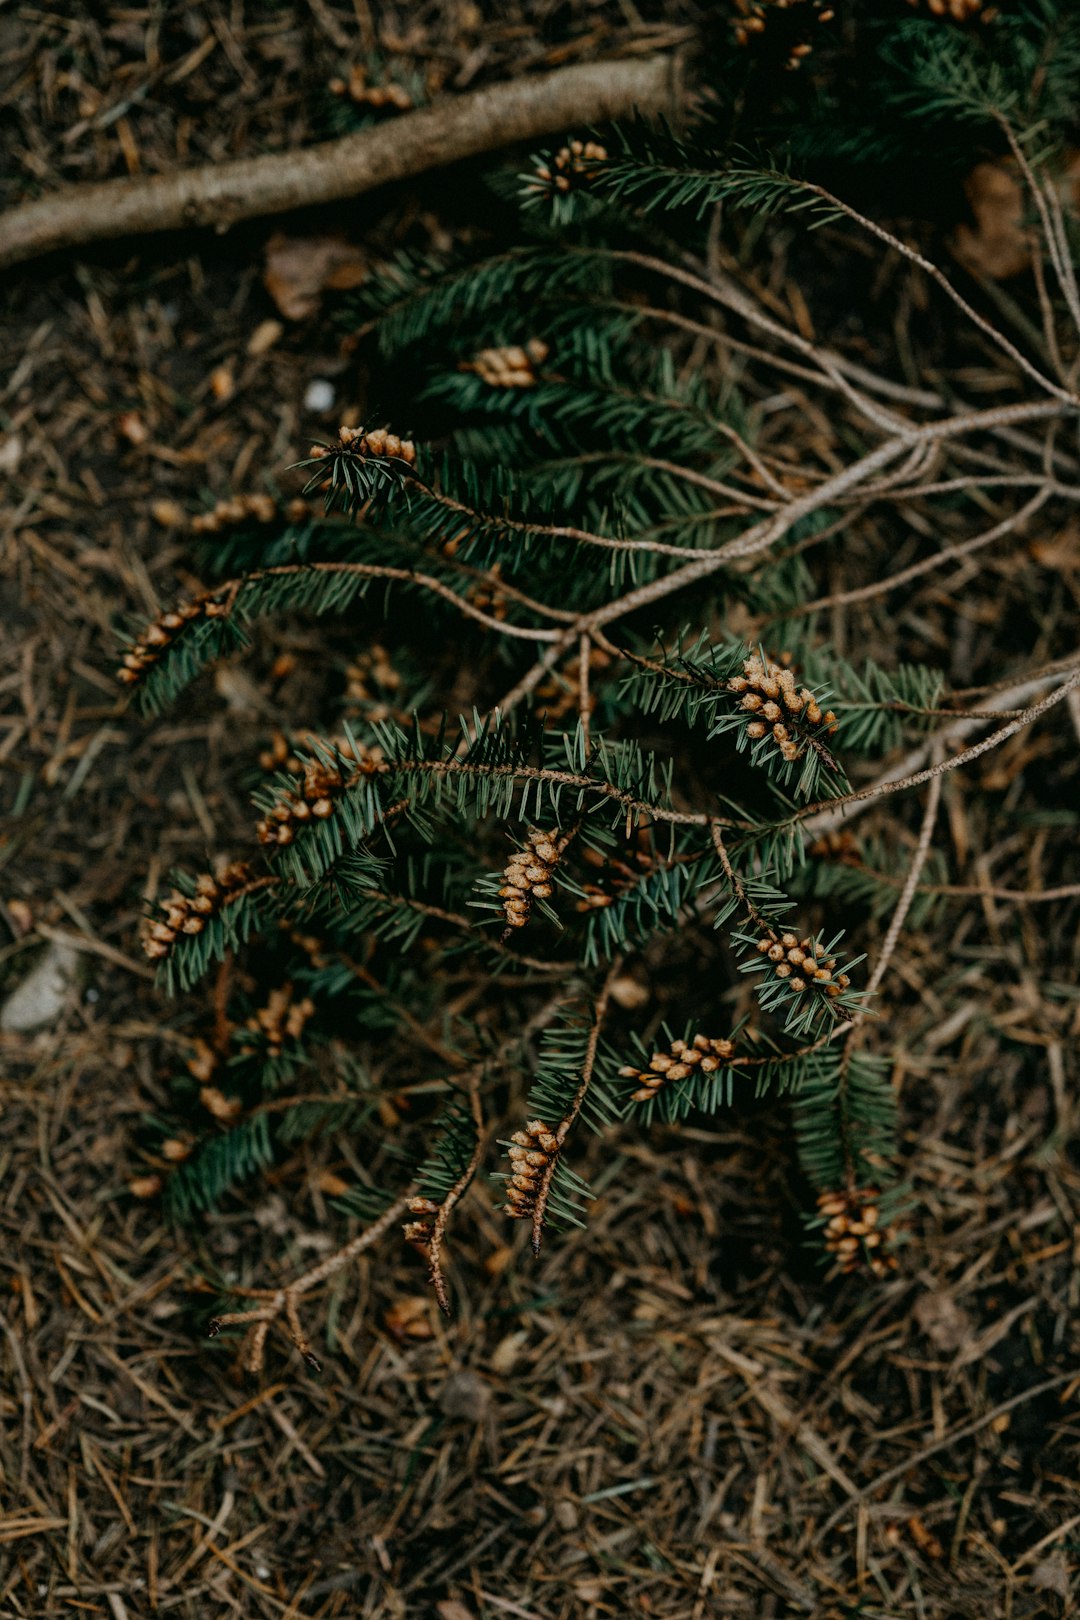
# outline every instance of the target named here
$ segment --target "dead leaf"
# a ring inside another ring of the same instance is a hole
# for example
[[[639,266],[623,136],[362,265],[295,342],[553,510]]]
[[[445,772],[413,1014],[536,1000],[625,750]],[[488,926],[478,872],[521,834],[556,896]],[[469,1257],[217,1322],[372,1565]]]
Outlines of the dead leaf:
[[[150,504],[150,512],[155,521],[164,528],[179,526],[185,523],[186,515],[184,508],[177,501],[167,498],[155,499]]]
[[[23,440],[20,434],[12,433],[0,442],[0,473],[12,476],[17,472],[23,453]]]
[[[941,1560],[945,1555],[944,1549],[939,1539],[923,1522],[920,1516],[916,1515],[908,1520],[908,1529],[912,1539],[922,1553],[933,1560]]]
[[[624,1010],[636,1011],[649,1002],[651,993],[649,987],[629,975],[617,977],[609,986],[610,997]]]
[[[210,375],[210,387],[215,399],[219,402],[226,402],[232,395],[235,390],[235,382],[231,367],[227,364],[221,364],[214,368]]]
[[[945,1289],[925,1293],[915,1302],[913,1314],[918,1325],[937,1349],[947,1352],[956,1350],[968,1339],[971,1329],[971,1320],[967,1313],[957,1305],[951,1293]]]
[[[134,446],[140,446],[146,442],[149,436],[148,429],[138,412],[132,410],[121,413],[117,420],[117,427],[121,434]]]
[[[975,274],[999,280],[1016,276],[1029,267],[1031,260],[1030,237],[1024,223],[1024,194],[1012,166],[1002,162],[981,162],[974,167],[965,181],[965,191],[975,224],[961,223],[954,232],[951,248],[958,261]]]
[[[441,1410],[447,1418],[479,1422],[486,1414],[490,1401],[490,1391],[480,1376],[470,1369],[462,1369],[448,1377],[439,1394],[438,1401]]]
[[[164,1183],[159,1175],[150,1175],[131,1179],[128,1184],[130,1193],[137,1198],[148,1199],[158,1196]]]
[[[490,1252],[483,1261],[485,1271],[491,1276],[498,1276],[502,1274],[513,1259],[513,1248],[509,1245],[500,1245]]]
[[[200,1090],[199,1097],[202,1104],[214,1118],[223,1123],[232,1123],[243,1112],[243,1104],[239,1098],[226,1096],[219,1088],[212,1086],[202,1086]]]
[[[18,898],[13,898],[7,902],[7,910],[17,938],[25,936],[33,930],[34,922],[32,910],[25,900]]]
[[[404,1296],[393,1302],[384,1313],[383,1321],[387,1329],[400,1343],[421,1341],[431,1339],[434,1335],[430,1312],[430,1302],[427,1296]]]
[[[340,1176],[329,1170],[321,1170],[316,1179],[319,1190],[329,1196],[342,1196],[350,1190],[350,1183]]]
[[[273,319],[269,319],[262,322],[256,327],[247,344],[247,353],[249,357],[256,358],[269,351],[279,340],[285,329],[281,322]]]
[[[499,1376],[506,1376],[513,1368],[528,1341],[529,1335],[528,1330],[517,1330],[504,1336],[489,1358],[489,1366],[492,1372]]]
[[[1038,1590],[1050,1591],[1067,1600],[1071,1594],[1071,1581],[1068,1567],[1063,1557],[1058,1554],[1037,1564],[1031,1574],[1031,1584]]]
[[[1056,534],[1035,539],[1030,542],[1028,548],[1029,553],[1040,566],[1063,573],[1074,572],[1080,569],[1080,527],[1068,521]]]
[[[290,238],[277,231],[267,242],[264,285],[282,315],[291,320],[302,320],[317,312],[322,294],[326,289],[343,290],[357,286],[365,277],[367,270],[366,257],[360,248],[337,236]]]
[[[454,1599],[440,1600],[436,1605],[436,1613],[440,1620],[474,1620],[473,1613],[460,1602]]]

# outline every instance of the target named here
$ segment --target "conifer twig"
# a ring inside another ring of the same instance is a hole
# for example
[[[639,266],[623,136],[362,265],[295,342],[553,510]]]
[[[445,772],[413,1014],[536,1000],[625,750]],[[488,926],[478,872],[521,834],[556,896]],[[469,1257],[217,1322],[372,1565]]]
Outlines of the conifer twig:
[[[868,998],[877,991],[882,982],[899,939],[907,915],[918,888],[920,878],[929,854],[942,791],[943,776],[939,774],[931,779],[922,825],[914,854],[891,920],[876,965],[864,991]],[[857,1014],[853,1022],[855,1027],[863,1021],[864,1014]]]
[[[823,610],[868,600],[891,591],[933,570],[962,559],[1012,533],[1045,504],[1054,492],[1051,485],[1044,481],[1036,495],[1021,508],[987,530],[965,541],[955,543],[907,567],[864,586],[833,594],[786,610],[782,616],[785,620],[803,616]]]
[[[915,265],[931,278],[961,311],[981,332],[1044,390],[1063,402],[1075,405],[1080,402],[1074,390],[1058,386],[1035,366],[990,322],[974,309],[952,284],[941,268],[875,221],[862,214],[821,186],[803,181],[799,187],[816,195]]]
[[[986,692],[992,694],[976,719],[971,716],[958,720],[907,754],[880,777],[876,787],[904,777],[917,770],[930,755],[935,744],[945,747],[962,740],[978,728],[983,719],[1005,713],[1027,714],[1027,709],[1016,711],[1014,706],[1041,692],[1056,675],[1075,669],[1080,660],[1080,649],[1064,659],[1056,660],[1034,672],[1023,681],[1012,685],[1006,682],[970,689],[956,694],[960,696]],[[816,807],[805,828],[806,835],[820,836],[848,823],[866,810],[874,799],[866,793],[854,801],[844,797]]]
[[[432,1226],[428,1249],[428,1277],[441,1310],[450,1315],[450,1305],[442,1264],[442,1247],[450,1214],[474,1178],[481,1162],[485,1144],[484,1120],[480,1100],[478,1070],[472,1069],[467,1078],[471,1116],[476,1129],[475,1143],[467,1165],[458,1179],[440,1202]]]
[[[589,746],[589,734],[591,707],[590,680],[590,666],[591,638],[583,634],[579,640],[578,665],[578,702],[579,718],[586,752]]]
[[[787,819],[792,822],[816,816],[822,812],[835,813],[848,806],[862,803],[911,788],[970,762],[996,747],[1064,700],[1080,685],[1080,669],[1076,669],[1062,685],[981,742],[950,758],[913,773],[897,777],[891,776],[863,789],[803,807]],[[930,749],[946,740],[943,735],[927,744]]]
[[[320,1371],[321,1367],[301,1326],[298,1311],[298,1300],[377,1242],[408,1208],[410,1193],[398,1198],[366,1228],[341,1249],[323,1260],[284,1288],[272,1289],[232,1289],[238,1297],[262,1300],[266,1303],[247,1311],[225,1313],[211,1320],[208,1327],[208,1337],[216,1337],[226,1326],[246,1326],[250,1329],[245,1364],[248,1371],[257,1375],[262,1369],[269,1327],[285,1317],[287,1336],[313,1370]]]
[[[1049,402],[1033,401],[947,418],[919,427],[910,425],[904,435],[886,441],[789,504],[780,513],[755,524],[740,535],[669,574],[635,589],[582,617],[578,625],[589,629],[607,624],[705,578],[738,559],[748,559],[769,549],[802,519],[857,487],[871,474],[888,465],[918,442],[944,441],[962,434],[1061,415],[1062,406]]]
[[[563,1146],[580,1112],[592,1082],[600,1036],[612,985],[621,969],[622,959],[621,954],[614,959],[594,1007],[593,1024],[588,1038],[580,1081],[569,1109],[553,1132],[557,1145],[539,1181],[532,1216],[532,1246],[534,1255],[540,1256],[544,1220],[554,1178]]]

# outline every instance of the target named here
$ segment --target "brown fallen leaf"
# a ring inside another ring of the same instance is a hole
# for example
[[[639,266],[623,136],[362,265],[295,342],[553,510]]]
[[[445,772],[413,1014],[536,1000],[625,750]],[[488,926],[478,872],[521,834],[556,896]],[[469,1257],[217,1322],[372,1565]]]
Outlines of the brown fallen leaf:
[[[324,1169],[318,1173],[316,1180],[319,1190],[329,1196],[342,1196],[350,1190],[350,1182],[328,1169]]]
[[[282,315],[291,320],[302,320],[317,312],[323,292],[329,289],[344,290],[357,286],[367,274],[367,259],[360,248],[338,236],[290,237],[277,231],[267,242],[264,285]]]
[[[231,367],[227,364],[222,364],[214,368],[210,375],[210,387],[214,397],[219,402],[226,402],[232,395],[235,390],[235,382]]]
[[[155,521],[162,527],[166,528],[180,526],[186,522],[186,514],[184,509],[177,501],[167,498],[155,499],[150,504],[150,512]]]
[[[414,1342],[431,1339],[434,1335],[434,1329],[431,1321],[430,1302],[427,1296],[404,1296],[394,1301],[386,1310],[383,1317],[385,1327],[399,1343]]]
[[[1080,567],[1080,526],[1067,521],[1062,529],[1050,536],[1039,537],[1029,542],[1028,552],[1040,566],[1063,573],[1077,571]]]
[[[130,1193],[137,1198],[148,1199],[158,1196],[164,1183],[159,1175],[148,1175],[131,1179],[128,1184]]]
[[[937,1349],[946,1352],[955,1350],[965,1343],[971,1333],[971,1319],[965,1311],[957,1305],[951,1293],[945,1289],[923,1293],[915,1303],[913,1312],[917,1325]]]
[[[1031,262],[1031,239],[1024,220],[1025,206],[1024,194],[1013,165],[1005,162],[987,161],[976,165],[965,180],[964,188],[973,217],[973,224],[961,223],[954,232],[950,248],[958,261],[975,274],[998,280],[1011,278],[1026,270]]]
[[[267,319],[256,327],[248,342],[246,351],[249,356],[255,358],[267,353],[278,341],[284,333],[283,323],[273,319]]]
[[[122,413],[117,419],[117,427],[121,434],[134,446],[140,446],[145,443],[149,436],[149,432],[141,416],[136,411],[130,410]]]

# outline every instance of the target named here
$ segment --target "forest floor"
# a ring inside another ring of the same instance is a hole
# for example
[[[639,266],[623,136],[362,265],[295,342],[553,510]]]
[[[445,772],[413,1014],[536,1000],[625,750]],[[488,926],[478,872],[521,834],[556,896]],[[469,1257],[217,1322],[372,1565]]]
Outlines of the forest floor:
[[[552,1243],[535,1265],[479,1196],[452,1254],[453,1318],[429,1311],[413,1254],[366,1256],[327,1291],[309,1325],[326,1352],[319,1376],[276,1349],[261,1387],[244,1381],[231,1346],[207,1343],[204,1268],[242,1254],[253,1275],[286,1276],[328,1246],[324,1186],[340,1165],[317,1144],[194,1231],[166,1225],[155,1200],[132,1197],[143,1115],[166,1106],[184,1015],[157,990],[137,947],[142,904],[174,863],[199,866],[248,824],[245,766],[288,710],[302,723],[304,688],[273,685],[274,658],[307,656],[318,643],[301,623],[268,631],[256,662],[229,661],[163,718],[139,719],[117,695],[116,630],[195,585],[186,517],[216,497],[278,477],[366,386],[320,304],[311,244],[332,222],[315,215],[212,235],[124,243],[10,272],[0,293],[0,589],[0,1001],[52,944],[76,962],[61,1012],[44,1031],[0,1034],[0,1367],[0,1617],[438,1617],[571,1617],[962,1616],[971,1620],[1072,1613],[1080,1542],[1075,1403],[1080,1384],[1080,1178],[1064,1055],[1077,1044],[1077,1004],[1039,970],[1044,916],[974,898],[948,925],[966,944],[961,988],[937,997],[932,937],[906,970],[903,1152],[919,1201],[901,1271],[884,1284],[828,1280],[803,1246],[784,1121],[773,1113],[647,1137],[622,1133],[589,1149],[602,1195],[585,1231]],[[8,194],[313,140],[333,126],[328,81],[356,58],[369,12],[309,0],[242,26],[239,7],[93,8],[14,8],[0,20]],[[586,7],[501,6],[498,26],[464,3],[396,20],[410,63],[456,89],[678,33],[680,8]],[[333,223],[365,251],[459,228],[470,201],[438,179],[341,211]],[[316,284],[307,312],[282,313],[282,258],[273,236],[284,229]],[[1041,742],[1032,730],[987,767],[1014,774]],[[963,837],[963,790],[949,808],[952,837]]]

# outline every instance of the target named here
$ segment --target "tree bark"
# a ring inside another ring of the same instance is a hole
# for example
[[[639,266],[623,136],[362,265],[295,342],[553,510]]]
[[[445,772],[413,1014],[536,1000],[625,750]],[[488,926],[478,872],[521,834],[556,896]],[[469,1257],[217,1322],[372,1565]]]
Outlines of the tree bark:
[[[674,115],[678,110],[681,74],[677,55],[654,56],[571,66],[543,75],[527,76],[441,102],[353,135],[311,147],[154,176],[70,187],[16,207],[0,218],[0,270],[42,255],[98,240],[194,227],[212,227],[221,232],[237,221],[351,197],[395,181],[521,141],[559,135],[633,113]]]

